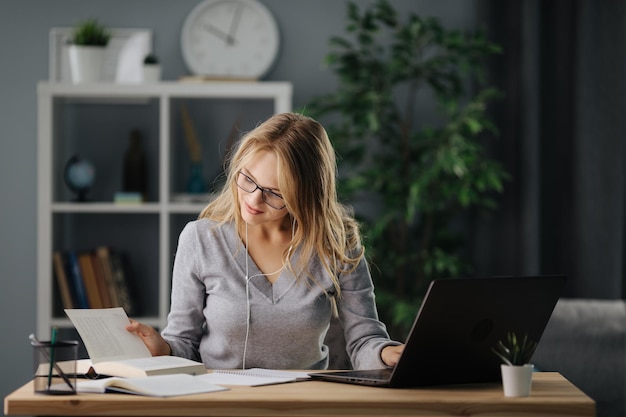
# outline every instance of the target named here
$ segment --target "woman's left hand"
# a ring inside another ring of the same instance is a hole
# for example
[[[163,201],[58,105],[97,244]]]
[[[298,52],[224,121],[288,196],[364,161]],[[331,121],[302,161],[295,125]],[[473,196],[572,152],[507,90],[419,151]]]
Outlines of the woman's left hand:
[[[396,365],[402,352],[404,348],[404,344],[400,344],[402,345],[398,345],[388,346],[384,347],[381,353],[381,358],[386,365],[392,367]]]
[[[144,324],[133,319],[130,319],[130,324],[125,328],[130,332],[137,334],[142,340],[153,356],[167,355],[171,355],[171,349],[169,345],[155,329],[150,326]]]

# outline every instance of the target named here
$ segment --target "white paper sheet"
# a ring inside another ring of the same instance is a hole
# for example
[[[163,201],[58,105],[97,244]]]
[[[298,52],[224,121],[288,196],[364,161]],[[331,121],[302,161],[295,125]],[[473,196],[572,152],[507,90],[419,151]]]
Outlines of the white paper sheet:
[[[66,313],[76,328],[84,343],[91,360],[95,364],[100,362],[113,361],[125,359],[151,357],[150,352],[138,335],[127,331],[126,327],[130,321],[122,307],[103,309],[65,309]]]

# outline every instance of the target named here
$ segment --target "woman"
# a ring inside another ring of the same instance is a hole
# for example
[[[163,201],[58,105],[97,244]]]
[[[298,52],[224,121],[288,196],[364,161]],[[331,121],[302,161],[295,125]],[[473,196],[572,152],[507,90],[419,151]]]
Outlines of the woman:
[[[283,113],[272,117],[244,136],[228,163],[227,180],[221,192],[201,213],[198,220],[189,223],[180,234],[174,265],[170,312],[167,325],[160,334],[150,327],[132,320],[128,329],[139,334],[153,355],[175,355],[201,361],[210,369],[228,369],[256,367],[278,369],[326,369],[328,365],[328,348],[322,343],[334,313],[343,326],[350,360],[356,369],[372,369],[395,365],[404,345],[389,339],[384,325],[378,320],[371,279],[361,243],[357,223],[337,200],[335,154],[324,128],[315,120],[299,114]]]

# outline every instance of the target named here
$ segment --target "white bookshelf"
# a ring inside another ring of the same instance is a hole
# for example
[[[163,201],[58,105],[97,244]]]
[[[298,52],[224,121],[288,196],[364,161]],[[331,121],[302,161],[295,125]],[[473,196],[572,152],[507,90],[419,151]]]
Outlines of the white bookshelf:
[[[200,83],[164,82],[153,84],[71,84],[41,81],[37,86],[38,110],[37,310],[37,334],[42,340],[49,337],[51,327],[71,328],[71,322],[62,314],[61,301],[55,299],[55,278],[52,265],[52,255],[55,250],[95,249],[96,245],[111,245],[110,239],[125,243],[130,249],[130,260],[137,254],[130,282],[135,289],[146,289],[137,300],[140,310],[135,318],[156,327],[164,326],[169,308],[171,272],[177,236],[185,222],[196,217],[205,203],[179,197],[186,191],[180,185],[184,178],[186,145],[180,133],[179,104],[184,102],[196,107],[194,122],[203,147],[203,155],[209,155],[208,162],[204,161],[205,172],[222,168],[215,160],[224,139],[224,132],[230,130],[236,115],[241,129],[248,130],[272,114],[291,111],[292,85],[288,82],[214,82]],[[115,179],[121,177],[119,165],[128,140],[127,134],[137,123],[150,133],[146,136],[149,171],[148,199],[142,204],[117,204],[112,201]],[[63,165],[76,151],[88,159],[96,158],[96,181],[91,202],[74,202],[62,178]],[[210,138],[213,127],[223,130],[221,136]],[[98,189],[99,178],[107,178],[106,185]],[[202,123],[214,116],[208,126]]]

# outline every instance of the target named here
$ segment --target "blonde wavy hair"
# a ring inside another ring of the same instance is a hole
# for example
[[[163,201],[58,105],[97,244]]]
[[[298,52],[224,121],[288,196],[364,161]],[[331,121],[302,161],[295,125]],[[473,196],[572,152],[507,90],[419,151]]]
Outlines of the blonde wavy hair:
[[[286,265],[296,277],[293,269],[302,271],[316,283],[307,268],[311,259],[318,256],[334,283],[336,294],[340,296],[339,274],[353,271],[364,256],[364,251],[360,239],[359,227],[350,210],[338,201],[336,186],[337,169],[335,152],[323,126],[312,118],[296,113],[281,113],[273,116],[243,136],[226,162],[226,182],[219,194],[201,212],[199,218],[206,218],[222,223],[233,221],[240,232],[244,224],[237,195],[236,175],[260,151],[273,152],[277,158],[278,185],[293,225],[292,249],[285,252]],[[298,265],[291,265],[292,255],[297,248],[301,250]]]

